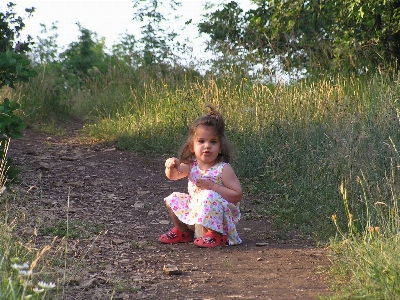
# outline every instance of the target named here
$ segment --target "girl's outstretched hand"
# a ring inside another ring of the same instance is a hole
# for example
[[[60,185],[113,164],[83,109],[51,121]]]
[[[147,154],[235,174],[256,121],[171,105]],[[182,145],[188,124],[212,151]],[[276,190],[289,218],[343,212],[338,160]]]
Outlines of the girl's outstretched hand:
[[[170,158],[168,158],[165,163],[165,173],[167,177],[171,180],[177,180],[185,177],[188,176],[189,172],[189,165],[184,163],[181,163],[179,159],[174,157]]]
[[[168,158],[165,163],[165,168],[172,169],[170,168],[175,168],[179,173],[180,171],[180,160],[178,158],[172,157],[173,158]]]

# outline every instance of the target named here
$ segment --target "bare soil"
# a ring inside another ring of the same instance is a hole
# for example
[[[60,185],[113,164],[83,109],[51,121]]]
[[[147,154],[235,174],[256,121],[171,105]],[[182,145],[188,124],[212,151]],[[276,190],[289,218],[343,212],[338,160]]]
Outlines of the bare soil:
[[[18,203],[18,209],[25,212],[19,222],[19,231],[22,238],[31,239],[38,247],[52,243],[55,235],[60,234],[68,218],[70,236],[67,240],[59,238],[52,244],[67,242],[67,260],[63,257],[66,251],[60,251],[60,263],[53,259],[60,281],[65,277],[66,285],[57,292],[62,299],[269,299],[277,300],[316,299],[320,296],[329,294],[329,285],[324,276],[330,264],[327,251],[315,246],[312,240],[302,238],[293,233],[279,240],[275,239],[274,229],[269,220],[257,214],[251,195],[246,195],[242,203],[242,219],[238,225],[238,231],[243,241],[242,245],[206,249],[198,248],[192,244],[165,245],[158,242],[158,236],[172,227],[162,199],[174,191],[186,191],[187,180],[172,182],[165,177],[163,168],[166,156],[150,157],[132,152],[122,152],[112,146],[87,142],[80,137],[78,127],[66,136],[57,136],[26,130],[23,138],[11,141],[8,155],[23,172],[19,175],[22,181],[13,189],[24,196]],[[180,270],[181,275],[168,275],[162,270],[167,264]]]

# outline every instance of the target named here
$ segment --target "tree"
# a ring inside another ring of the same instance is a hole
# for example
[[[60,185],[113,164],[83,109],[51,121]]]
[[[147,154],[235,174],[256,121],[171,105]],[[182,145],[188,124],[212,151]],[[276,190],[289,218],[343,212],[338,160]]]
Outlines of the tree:
[[[233,1],[223,5],[222,8],[205,15],[206,20],[199,24],[199,31],[210,36],[212,46],[220,50],[241,48],[246,50],[248,54],[256,55],[259,61],[267,60],[271,62],[278,59],[286,70],[305,67],[308,71],[323,70],[352,71],[358,72],[364,68],[375,67],[380,64],[397,62],[400,58],[400,1],[396,0],[379,1],[375,0],[356,1],[352,0],[333,1],[325,0],[294,0],[290,1],[282,0],[269,1],[265,0],[252,0],[257,7],[246,12],[239,9],[237,3]]]
[[[45,63],[49,64],[54,62],[57,58],[58,54],[58,50],[59,48],[57,44],[58,33],[56,32],[58,28],[57,25],[57,21],[52,23],[52,24],[49,30],[45,24],[40,24],[41,28],[42,28],[40,33],[43,35],[48,35],[45,37],[36,36],[37,41],[33,48],[32,55],[34,61],[41,64]],[[52,33],[52,35],[49,34]]]
[[[77,25],[81,34],[78,42],[72,42],[64,52],[60,54],[61,62],[64,73],[67,77],[71,75],[76,77],[87,76],[93,68],[102,72],[106,72],[108,68],[106,61],[109,56],[105,52],[105,39],[97,39],[97,34],[83,27],[78,22]]]
[[[0,11],[0,53],[3,53],[14,48],[18,52],[26,52],[30,50],[29,47],[33,44],[31,36],[27,36],[27,41],[16,41],[17,38],[20,38],[20,33],[25,26],[22,17],[16,15],[13,9],[16,5],[10,1],[7,5],[7,11],[4,13]],[[28,14],[28,17],[30,17],[34,11],[34,7],[30,8],[26,8],[25,10]],[[14,45],[15,41],[17,43]]]
[[[134,20],[142,23],[141,30],[142,38],[138,41],[143,45],[142,52],[145,65],[149,66],[150,65],[163,62],[173,57],[171,46],[178,34],[169,28],[168,23],[169,20],[166,17],[170,11],[174,11],[182,4],[174,0],[168,0],[166,5],[165,1],[162,6],[160,0],[134,0],[133,8],[138,10],[134,14]],[[164,9],[164,14],[159,10]]]
[[[140,64],[140,56],[138,52],[137,51],[137,44],[136,37],[133,35],[126,32],[125,33],[120,35],[120,42],[112,46],[112,50],[113,56],[119,59],[122,59],[128,66],[133,67],[134,67]]]
[[[206,50],[214,51],[213,58],[210,60],[214,69],[211,73],[218,74],[227,70],[231,74],[234,68],[234,75],[241,74],[248,76],[249,69],[259,61],[252,53],[250,46],[243,43],[243,39],[245,36],[246,21],[244,12],[235,1],[231,1],[212,13],[205,14],[204,17],[207,20],[199,24],[199,32],[208,34],[211,37]],[[215,8],[215,4],[206,4],[205,9],[210,10]]]

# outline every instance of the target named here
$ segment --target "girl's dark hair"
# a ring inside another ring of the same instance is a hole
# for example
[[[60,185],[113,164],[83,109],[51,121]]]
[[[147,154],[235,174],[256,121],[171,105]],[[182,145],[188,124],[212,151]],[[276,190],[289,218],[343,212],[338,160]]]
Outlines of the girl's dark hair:
[[[216,110],[213,106],[207,104],[208,113],[204,115],[197,118],[191,125],[189,129],[189,134],[186,142],[182,148],[179,155],[181,162],[189,163],[193,161],[194,157],[194,153],[190,150],[192,144],[193,146],[195,132],[198,126],[208,126],[213,128],[216,132],[221,144],[221,151],[217,158],[217,162],[224,162],[229,163],[231,159],[231,148],[229,143],[225,136],[225,125],[224,120],[220,112]]]

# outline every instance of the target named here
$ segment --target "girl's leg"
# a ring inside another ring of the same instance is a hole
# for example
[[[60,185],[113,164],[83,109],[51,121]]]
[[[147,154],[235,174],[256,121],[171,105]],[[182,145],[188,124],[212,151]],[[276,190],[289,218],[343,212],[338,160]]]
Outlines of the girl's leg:
[[[167,203],[167,208],[172,221],[174,225],[174,229],[173,227],[168,233],[163,234],[159,237],[159,241],[163,243],[171,244],[180,243],[193,242],[194,232],[190,230],[189,226],[188,226],[177,218],[173,211]]]
[[[189,230],[194,231],[194,225],[188,225],[179,220],[177,216],[174,213],[170,206],[166,202],[166,206],[171,219],[175,227],[179,229],[181,232],[185,232]]]
[[[212,230],[208,228],[205,228],[206,232],[210,232],[219,237],[223,236],[223,234],[219,232]]]

